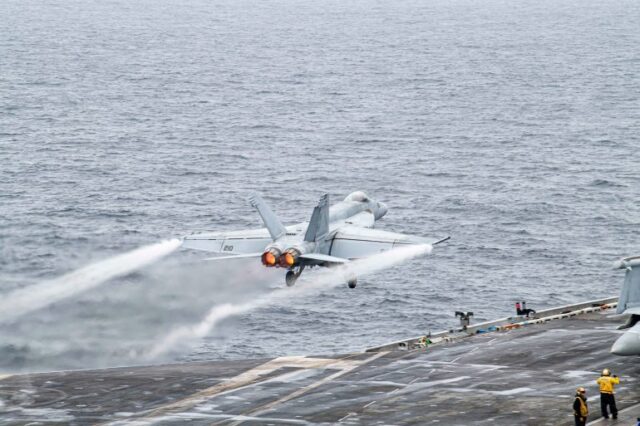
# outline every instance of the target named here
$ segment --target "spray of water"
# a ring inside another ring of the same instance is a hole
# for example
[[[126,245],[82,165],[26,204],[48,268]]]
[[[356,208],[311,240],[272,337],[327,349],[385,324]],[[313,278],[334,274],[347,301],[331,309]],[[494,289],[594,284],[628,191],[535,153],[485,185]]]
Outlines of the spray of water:
[[[95,287],[111,279],[129,274],[133,271],[148,265],[176,250],[181,244],[180,240],[174,239],[150,245],[94,263],[55,279],[20,289],[8,294],[0,300],[0,322],[6,322],[33,311],[37,310]]]
[[[152,347],[147,356],[152,359],[168,352],[180,344],[207,336],[215,326],[224,319],[262,307],[274,304],[286,299],[289,303],[296,298],[308,296],[338,285],[343,285],[348,278],[353,276],[360,277],[389,268],[416,257],[428,254],[432,251],[432,245],[412,245],[377,254],[329,269],[325,269],[292,288],[282,291],[277,291],[255,300],[241,304],[226,304],[213,306],[200,323],[194,325],[181,327],[174,330]]]

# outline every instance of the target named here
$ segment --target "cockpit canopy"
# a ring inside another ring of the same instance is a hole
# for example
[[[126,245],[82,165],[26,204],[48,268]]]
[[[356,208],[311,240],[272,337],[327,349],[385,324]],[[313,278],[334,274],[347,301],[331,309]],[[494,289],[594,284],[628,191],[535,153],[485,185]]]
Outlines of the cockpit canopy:
[[[345,201],[363,202],[367,202],[371,200],[370,199],[366,193],[362,191],[357,191],[348,195],[344,200]]]
[[[357,191],[348,195],[343,201],[349,202],[353,202],[366,203],[367,210],[373,213],[376,220],[380,219],[382,217],[386,214],[388,210],[387,206],[383,203],[375,201],[368,196],[365,192],[361,191]]]

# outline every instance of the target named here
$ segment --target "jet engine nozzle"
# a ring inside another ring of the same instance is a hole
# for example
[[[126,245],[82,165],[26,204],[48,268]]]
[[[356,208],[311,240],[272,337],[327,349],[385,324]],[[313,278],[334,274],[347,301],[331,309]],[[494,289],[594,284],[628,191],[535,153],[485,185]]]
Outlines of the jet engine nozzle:
[[[300,252],[296,250],[292,249],[288,249],[281,255],[279,260],[280,262],[280,266],[287,268],[291,268],[298,263],[298,257],[300,256]]]
[[[302,261],[301,256],[308,253],[314,253],[316,246],[316,242],[303,242],[303,243],[288,247],[284,250],[279,258],[279,266],[286,268],[292,268],[300,265],[301,261]]]
[[[261,260],[264,266],[269,267],[273,267],[278,265],[280,256],[281,256],[281,252],[278,249],[272,248],[265,251],[261,256]]]

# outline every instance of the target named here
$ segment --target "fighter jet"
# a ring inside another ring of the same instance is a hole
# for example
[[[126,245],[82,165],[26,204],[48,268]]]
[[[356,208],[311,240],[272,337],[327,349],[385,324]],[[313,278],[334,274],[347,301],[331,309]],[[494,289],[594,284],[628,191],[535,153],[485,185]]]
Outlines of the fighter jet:
[[[211,252],[228,254],[229,256],[214,257],[209,260],[220,260],[232,258],[258,258],[266,268],[281,268],[286,270],[285,281],[288,286],[293,286],[306,267],[323,266],[328,267],[389,250],[404,245],[430,244],[434,245],[446,241],[449,237],[436,240],[430,240],[420,237],[373,229],[376,222],[389,211],[386,205],[371,198],[363,192],[358,191],[350,194],[341,202],[329,207],[329,194],[323,194],[313,211],[309,222],[302,223],[285,227],[261,197],[255,193],[249,199],[250,203],[258,212],[266,228],[251,230],[192,234],[183,238],[183,247]],[[351,276],[345,278],[350,289],[356,287],[357,277]]]
[[[640,256],[623,258],[615,264],[615,268],[626,269],[625,281],[619,298],[616,313],[621,314],[630,315],[626,324],[620,327],[620,329],[629,329],[622,336],[615,341],[611,349],[612,354],[625,356],[630,355],[640,355]]]

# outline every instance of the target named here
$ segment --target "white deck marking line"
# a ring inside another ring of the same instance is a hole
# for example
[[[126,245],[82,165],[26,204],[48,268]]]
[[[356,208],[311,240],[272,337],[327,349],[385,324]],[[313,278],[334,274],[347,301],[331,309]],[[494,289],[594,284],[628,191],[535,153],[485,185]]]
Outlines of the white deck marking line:
[[[348,414],[342,418],[337,421],[340,422],[341,422],[351,416],[355,414],[356,413],[350,413]]]
[[[353,370],[389,353],[387,352],[381,352],[362,361],[350,361],[339,371],[315,382],[305,387],[299,389],[277,400],[262,406],[242,415],[258,416],[278,405],[298,397],[308,392]],[[340,368],[333,364],[329,364],[326,368]],[[241,422],[233,423],[234,426]]]
[[[450,362],[451,364],[455,363],[461,358],[464,356],[468,355],[472,353],[479,348],[477,347],[475,347],[475,348],[465,354],[461,355],[457,357],[451,361]]]
[[[339,368],[337,369],[355,368],[361,362],[342,359],[332,359],[308,358],[301,356],[290,356],[277,358],[246,371],[236,376],[210,387],[195,393],[183,399],[150,410],[142,417],[129,419],[145,422],[153,423],[154,418],[164,416],[170,413],[181,412],[188,410],[212,397],[237,390],[243,387],[255,384],[264,376],[280,368],[287,367],[310,368]]]
[[[374,401],[372,401],[364,406],[363,408],[367,408],[377,402],[375,399]]]

